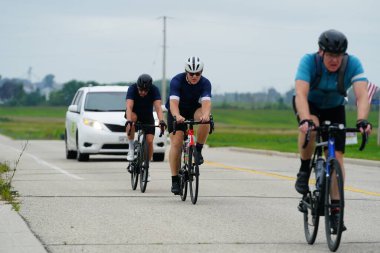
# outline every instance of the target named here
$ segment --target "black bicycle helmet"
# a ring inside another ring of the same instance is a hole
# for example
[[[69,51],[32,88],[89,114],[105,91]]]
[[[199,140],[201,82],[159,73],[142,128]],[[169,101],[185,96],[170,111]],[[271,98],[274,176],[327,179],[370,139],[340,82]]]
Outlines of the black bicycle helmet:
[[[332,29],[331,29],[322,33],[319,38],[318,43],[319,46],[322,51],[338,54],[345,53],[347,49],[348,43],[346,36],[342,33],[336,30]]]
[[[143,74],[139,76],[137,82],[137,87],[140,89],[145,90],[149,90],[151,88],[152,84],[152,77],[150,75],[146,74]]]

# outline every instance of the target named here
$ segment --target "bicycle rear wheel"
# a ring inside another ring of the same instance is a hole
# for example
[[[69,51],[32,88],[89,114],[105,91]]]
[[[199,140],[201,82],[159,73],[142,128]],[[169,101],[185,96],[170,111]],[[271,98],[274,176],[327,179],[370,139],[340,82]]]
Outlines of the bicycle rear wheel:
[[[131,185],[133,190],[136,190],[138,181],[138,169],[135,164],[134,162],[130,162],[128,168],[131,174]]]
[[[314,244],[315,241],[317,236],[319,224],[319,217],[320,217],[317,210],[317,205],[318,199],[316,195],[309,192],[307,195],[305,195],[301,201],[300,205],[302,209],[303,214],[304,226],[304,231],[306,240],[310,245]]]
[[[149,149],[148,144],[145,139],[145,135],[142,142],[142,147],[140,152],[141,156],[140,178],[140,189],[142,193],[144,193],[146,189],[148,181],[149,167]]]
[[[339,163],[336,159],[332,159],[330,163],[330,177],[326,178],[325,207],[325,227],[326,237],[329,249],[333,252],[337,250],[340,244],[343,228],[344,206],[344,187],[343,176],[341,168]],[[337,185],[338,191],[339,199],[336,203],[332,203],[330,192],[333,184]],[[339,215],[335,216],[337,219],[334,218],[333,214],[335,214],[339,209]]]
[[[191,200],[193,204],[196,204],[198,196],[199,184],[199,167],[197,164],[193,163],[193,152],[195,156],[196,155],[196,151],[194,147],[195,146],[190,146],[189,149],[189,155],[188,159],[189,163],[188,169],[189,175],[189,184]]]

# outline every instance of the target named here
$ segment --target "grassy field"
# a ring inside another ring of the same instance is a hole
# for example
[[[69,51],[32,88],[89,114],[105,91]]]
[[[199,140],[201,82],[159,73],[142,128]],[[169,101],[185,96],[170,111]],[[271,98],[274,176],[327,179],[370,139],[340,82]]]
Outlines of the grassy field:
[[[0,106],[0,133],[11,137],[15,139],[60,139],[62,134],[64,133],[64,124],[67,107],[4,107]]]
[[[232,146],[259,149],[274,150],[285,152],[297,152],[297,124],[292,110],[249,110],[227,109],[214,109],[213,113],[215,121],[215,127],[216,131],[210,136],[207,142],[210,146],[216,147],[225,146]],[[0,133],[16,139],[60,139],[64,131],[64,120],[67,107],[0,107]],[[380,160],[380,149],[376,143],[377,137],[378,111],[373,111],[370,115],[370,120],[374,125],[375,128],[365,151],[361,152],[357,151],[359,145],[353,145],[347,146],[346,155],[348,157],[376,160]],[[354,126],[356,118],[356,112],[352,111],[347,111],[347,121],[349,126]]]

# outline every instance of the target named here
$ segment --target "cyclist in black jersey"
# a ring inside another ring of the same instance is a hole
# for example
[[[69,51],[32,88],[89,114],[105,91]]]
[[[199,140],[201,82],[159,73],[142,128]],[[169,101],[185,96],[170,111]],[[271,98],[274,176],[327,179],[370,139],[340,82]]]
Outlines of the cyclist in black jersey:
[[[145,124],[150,124],[154,125],[153,106],[155,110],[160,123],[161,128],[166,128],[166,124],[163,119],[163,114],[161,106],[161,96],[157,87],[152,84],[152,77],[147,74],[143,74],[138,77],[137,83],[130,86],[127,92],[126,101],[126,117],[127,121],[126,126],[126,132],[128,133],[131,127],[131,131],[128,137],[129,145],[129,149],[127,157],[127,160],[132,161],[134,158],[134,144],[133,146],[135,129],[133,122],[138,121]],[[155,127],[152,126],[146,129],[147,136],[146,136],[149,147],[149,157],[151,161],[153,152],[153,142],[155,131]]]

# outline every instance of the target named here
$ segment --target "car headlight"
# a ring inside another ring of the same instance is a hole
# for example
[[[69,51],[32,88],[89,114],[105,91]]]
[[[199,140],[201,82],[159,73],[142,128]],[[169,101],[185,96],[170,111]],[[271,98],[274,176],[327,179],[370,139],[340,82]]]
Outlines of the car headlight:
[[[95,120],[91,120],[91,119],[84,118],[83,121],[84,125],[92,127],[97,130],[104,130],[103,124]]]

